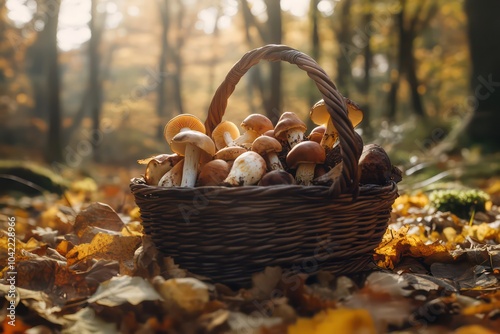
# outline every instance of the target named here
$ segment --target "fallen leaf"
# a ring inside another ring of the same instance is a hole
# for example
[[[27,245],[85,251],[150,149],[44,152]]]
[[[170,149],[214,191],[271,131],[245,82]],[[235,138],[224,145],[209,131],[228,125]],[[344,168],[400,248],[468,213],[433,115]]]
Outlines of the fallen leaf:
[[[144,279],[140,277],[120,276],[122,277],[114,277],[107,281],[100,284],[97,290],[88,300],[89,303],[94,303],[105,306],[112,307],[128,303],[136,305],[144,301],[156,301],[162,299],[150,283]]]
[[[74,232],[79,238],[81,243],[88,243],[97,234],[101,232],[110,231],[116,232],[117,235],[125,226],[119,216],[109,205],[97,202],[90,205],[90,206],[83,210],[76,216],[74,226]]]
[[[377,333],[374,322],[368,311],[361,309],[351,309],[341,308],[339,309],[330,309],[319,313],[312,318],[299,318],[296,323],[288,327],[288,334],[329,334],[333,333],[354,334],[362,333],[367,334],[373,334]]]

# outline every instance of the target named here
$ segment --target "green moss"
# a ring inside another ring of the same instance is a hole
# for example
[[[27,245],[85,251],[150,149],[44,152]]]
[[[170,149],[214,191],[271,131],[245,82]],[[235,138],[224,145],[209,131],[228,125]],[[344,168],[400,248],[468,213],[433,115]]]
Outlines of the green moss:
[[[489,195],[481,190],[472,189],[466,190],[460,189],[453,189],[451,190],[437,190],[430,193],[429,198],[431,205],[440,211],[449,211],[461,218],[466,219],[470,219],[473,211],[477,212],[482,211],[482,212],[486,211],[485,206],[486,203],[489,199]]]

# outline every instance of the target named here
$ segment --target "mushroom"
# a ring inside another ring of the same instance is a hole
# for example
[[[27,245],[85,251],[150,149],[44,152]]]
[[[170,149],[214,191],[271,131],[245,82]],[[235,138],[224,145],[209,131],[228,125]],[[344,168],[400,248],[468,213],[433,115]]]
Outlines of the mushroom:
[[[252,143],[251,150],[259,154],[266,159],[270,170],[283,170],[283,167],[277,155],[277,152],[281,152],[282,147],[278,140],[271,137],[265,136],[260,136]]]
[[[342,173],[343,168],[343,164],[337,164],[335,167],[331,168],[328,172],[324,173],[315,173],[315,177],[312,182],[315,185],[325,185],[330,186],[330,185],[338,180]]]
[[[175,166],[162,176],[158,183],[158,186],[169,187],[177,187],[181,186],[183,166],[184,166],[184,159],[183,159],[175,165]]]
[[[337,143],[338,137],[338,133],[331,119],[330,113],[328,111],[324,100],[320,100],[314,105],[310,111],[310,117],[313,122],[318,125],[326,125],[326,129],[323,137],[320,144],[327,150],[332,148]],[[362,111],[357,106],[354,102],[346,98],[345,99],[348,110],[348,116],[351,122],[353,127],[357,126],[361,121],[363,117]]]
[[[305,141],[296,145],[291,149],[286,158],[286,162],[289,167],[296,170],[295,178],[298,185],[310,185],[314,175],[314,171],[316,164],[322,164],[325,160],[325,150],[321,146],[321,145],[313,141]]]
[[[251,144],[256,138],[265,132],[269,130],[273,129],[273,125],[271,121],[265,116],[258,114],[251,114],[242,121],[241,126],[246,131],[242,135],[235,139],[234,143],[237,145]]]
[[[221,184],[225,179],[228,175],[230,170],[229,166],[227,162],[221,159],[216,159],[207,163],[203,166],[197,179],[196,186],[216,186]]]
[[[196,116],[189,114],[182,114],[174,117],[167,123],[164,129],[164,136],[168,144],[170,144],[174,136],[179,133],[184,131],[191,130],[198,131],[204,134],[206,130],[204,124]]]
[[[236,158],[230,171],[228,177],[224,180],[224,184],[231,186],[237,186],[254,185],[258,183],[262,177],[266,172],[266,162],[257,152],[249,151],[242,154]]]
[[[219,150],[213,157],[215,159],[221,159],[227,162],[229,165],[231,167],[234,160],[240,155],[248,151],[247,149],[237,146],[230,146]]]
[[[322,125],[320,125],[311,130],[311,131],[308,137],[308,140],[318,142],[316,143],[321,143],[321,141],[325,132],[326,128],[326,126]]]
[[[184,187],[193,187],[196,182],[198,167],[202,153],[205,152],[210,155],[214,155],[215,151],[215,146],[211,138],[199,131],[187,130],[180,132],[173,137],[170,144],[171,149],[178,154],[184,156],[184,163],[181,186]]]
[[[161,177],[175,166],[178,162],[182,160],[182,157],[176,154],[161,154],[151,158],[147,164],[144,178],[147,185],[158,185],[159,181]]]
[[[219,150],[227,146],[235,146],[234,139],[240,136],[240,132],[237,126],[233,122],[227,121],[222,122],[216,126],[212,133],[212,138],[214,141],[216,148]]]
[[[303,141],[304,133],[307,128],[304,122],[299,119],[295,113],[291,112],[286,112],[281,115],[279,120],[274,129],[274,134],[277,139],[284,141],[286,140],[292,148],[297,144]]]
[[[283,185],[292,185],[296,184],[294,177],[289,173],[283,170],[274,170],[265,174],[261,179],[258,184],[260,186]]]
[[[363,147],[363,151],[359,160],[358,167],[360,171],[360,184],[368,184],[385,185],[392,179],[393,168],[389,157],[384,149],[380,146],[376,144],[368,144]]]

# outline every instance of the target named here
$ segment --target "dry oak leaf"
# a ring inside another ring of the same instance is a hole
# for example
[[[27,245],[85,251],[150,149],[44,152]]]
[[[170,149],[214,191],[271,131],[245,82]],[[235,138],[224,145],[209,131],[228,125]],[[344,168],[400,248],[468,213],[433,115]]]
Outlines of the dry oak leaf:
[[[351,309],[342,308],[338,309],[328,309],[317,314],[312,318],[299,318],[296,323],[288,327],[288,334],[329,334],[333,333],[354,334],[360,333],[369,334],[375,334],[376,330],[374,322],[370,314],[367,310],[359,309]]]
[[[118,232],[120,232],[126,226],[116,212],[107,204],[97,202],[92,204],[78,214],[75,220],[74,227],[74,232],[79,238],[81,242],[88,242],[100,231],[104,230]]]
[[[85,260],[96,259],[115,260],[121,263],[128,261],[134,257],[134,253],[141,243],[141,238],[134,236],[127,236],[113,235],[102,233],[97,233],[90,243],[77,245],[69,251],[66,256],[69,267],[77,263]]]

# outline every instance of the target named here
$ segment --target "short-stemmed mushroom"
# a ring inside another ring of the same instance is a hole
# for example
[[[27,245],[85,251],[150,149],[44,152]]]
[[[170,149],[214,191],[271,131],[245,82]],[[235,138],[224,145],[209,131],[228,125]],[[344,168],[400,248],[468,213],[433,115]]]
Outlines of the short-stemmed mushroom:
[[[214,160],[210,161],[203,166],[199,174],[196,184],[196,186],[216,186],[221,184],[229,174],[230,168],[227,162],[223,160],[219,159]]]
[[[224,121],[215,127],[212,133],[212,138],[214,141],[216,148],[219,150],[227,146],[235,146],[234,140],[240,136],[239,128],[232,122],[228,121]]]
[[[278,152],[281,152],[282,147],[278,140],[268,136],[260,136],[252,143],[251,150],[259,154],[266,159],[270,170],[283,170],[283,167],[277,155]]]
[[[321,145],[313,141],[304,141],[294,146],[287,155],[286,162],[289,168],[296,169],[295,179],[299,185],[310,185],[312,180],[314,177],[314,172],[316,164],[322,164],[325,160],[325,151],[321,146]]]
[[[266,163],[264,159],[258,154],[252,151],[249,151],[242,154],[236,158],[230,171],[228,177],[224,180],[224,184],[231,186],[237,186],[254,185],[258,183],[262,177],[266,172]]]
[[[237,145],[245,145],[250,146],[253,141],[259,136],[265,132],[269,130],[273,129],[273,125],[271,121],[265,116],[258,114],[251,114],[242,121],[241,126],[245,131],[242,135],[235,139],[234,143]]]
[[[181,185],[181,187],[194,187],[196,182],[199,163],[203,151],[212,156],[215,154],[215,146],[211,138],[204,134],[198,131],[187,130],[180,132],[173,137],[170,144],[171,149],[178,154],[184,156],[184,164]]]
[[[265,174],[261,179],[258,184],[260,186],[286,185],[292,185],[296,184],[296,182],[293,176],[289,173],[283,170],[274,170]]]
[[[283,141],[287,141],[291,149],[297,144],[303,141],[304,133],[307,128],[304,122],[298,118],[296,114],[292,112],[284,112],[281,116],[279,120],[274,129],[274,137]]]
[[[145,159],[140,161],[148,161],[144,177],[146,184],[151,185],[158,185],[159,181],[163,175],[173,168],[179,161],[183,159],[182,157],[176,154],[160,154],[149,159]]]
[[[184,160],[179,161],[175,166],[162,176],[158,183],[158,186],[169,187],[178,187],[181,185],[182,177],[182,173],[184,164]]]

